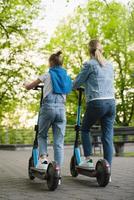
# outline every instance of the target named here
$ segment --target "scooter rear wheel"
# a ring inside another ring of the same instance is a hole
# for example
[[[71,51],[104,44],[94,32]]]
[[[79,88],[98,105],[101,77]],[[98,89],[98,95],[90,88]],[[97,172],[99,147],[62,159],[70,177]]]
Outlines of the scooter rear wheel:
[[[32,173],[30,168],[33,167],[34,167],[33,157],[31,156],[29,160],[28,171],[29,178],[30,180],[34,180],[35,178]]]
[[[72,176],[73,177],[77,177],[78,175],[78,173],[76,169],[77,161],[76,162],[76,157],[73,155],[70,162],[70,172]]]
[[[47,185],[49,190],[52,191],[53,191],[58,187],[60,176],[59,170],[56,169],[56,164],[54,164],[50,163],[47,170]]]
[[[96,179],[97,177],[97,181],[100,187],[104,187],[109,183],[110,173],[110,167],[109,163],[105,160],[100,159],[97,163],[96,166],[96,170],[97,174]]]

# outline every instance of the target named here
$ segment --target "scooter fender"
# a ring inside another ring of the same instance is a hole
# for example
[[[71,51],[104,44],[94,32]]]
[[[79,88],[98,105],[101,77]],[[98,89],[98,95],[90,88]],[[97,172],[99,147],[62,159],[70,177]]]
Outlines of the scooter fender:
[[[103,159],[99,159],[96,164],[96,173],[97,171],[97,165],[99,162],[102,163],[103,167],[104,167],[106,172],[108,173],[106,174],[111,174],[111,169],[110,165],[107,160]]]
[[[47,168],[46,175],[46,179],[49,173],[49,168],[52,167],[54,169],[55,173],[55,178],[59,178],[60,176],[60,168],[55,161],[53,161],[49,163]]]

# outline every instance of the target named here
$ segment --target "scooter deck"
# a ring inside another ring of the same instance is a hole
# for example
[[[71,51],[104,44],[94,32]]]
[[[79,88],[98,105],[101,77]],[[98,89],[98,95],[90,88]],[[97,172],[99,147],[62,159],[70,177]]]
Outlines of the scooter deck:
[[[34,167],[32,167],[30,168],[34,176],[39,178],[40,179],[44,180],[48,178],[47,177],[46,170],[42,169],[38,169]]]
[[[77,166],[76,167],[76,168],[79,174],[80,174],[91,177],[96,177],[96,170],[94,168],[92,169],[87,168],[89,167]]]
[[[82,166],[76,166],[76,168],[82,169],[90,171],[95,171],[95,168],[90,168]]]
[[[31,170],[36,172],[44,174],[45,172],[46,174],[46,170],[42,169],[34,168],[36,167],[31,167]]]

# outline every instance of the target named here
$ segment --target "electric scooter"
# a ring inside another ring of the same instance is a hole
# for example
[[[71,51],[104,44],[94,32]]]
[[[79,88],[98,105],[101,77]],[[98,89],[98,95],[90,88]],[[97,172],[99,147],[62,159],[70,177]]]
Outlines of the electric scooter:
[[[32,154],[29,160],[28,171],[29,178],[30,180],[34,180],[35,178],[36,177],[43,180],[46,180],[47,182],[48,189],[51,191],[53,191],[58,187],[60,176],[60,170],[58,166],[54,161],[49,163],[47,169],[47,170],[37,168],[39,160],[38,142],[37,138],[38,136],[38,122],[36,126],[35,124],[35,137],[33,145]],[[41,93],[40,106],[42,105],[43,95],[43,85],[40,85],[33,89],[36,90],[41,90]]]
[[[79,95],[78,100],[77,117],[75,129],[76,133],[75,141],[74,146],[74,151],[73,155],[71,159],[70,166],[70,172],[72,176],[73,177],[77,177],[78,175],[79,174],[90,177],[94,177],[96,178],[99,185],[99,186],[104,187],[109,183],[110,173],[110,166],[108,162],[104,159],[101,159],[97,161],[95,168],[91,169],[87,168],[89,167],[84,167],[79,165],[81,161],[82,157],[81,155],[80,138],[80,131],[81,117],[81,113],[82,95],[83,91],[84,93],[84,88],[78,88]]]

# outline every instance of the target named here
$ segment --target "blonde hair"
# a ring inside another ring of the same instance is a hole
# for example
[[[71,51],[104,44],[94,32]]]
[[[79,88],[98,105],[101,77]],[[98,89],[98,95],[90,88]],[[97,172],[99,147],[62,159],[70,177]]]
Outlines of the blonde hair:
[[[89,44],[89,49],[90,55],[95,57],[95,58],[99,63],[101,66],[104,66],[106,62],[106,60],[103,55],[102,53],[102,49],[99,49],[98,46],[99,42],[100,43],[98,39],[94,39],[90,41]]]

